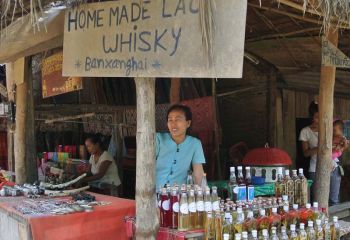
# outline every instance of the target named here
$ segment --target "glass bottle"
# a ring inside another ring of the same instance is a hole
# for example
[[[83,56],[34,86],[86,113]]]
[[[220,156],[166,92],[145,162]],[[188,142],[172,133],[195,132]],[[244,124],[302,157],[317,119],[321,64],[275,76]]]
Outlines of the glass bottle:
[[[318,226],[317,225],[316,221],[319,219],[321,219],[321,214],[319,210],[319,207],[318,202],[314,202],[313,205],[313,216],[314,226]]]
[[[195,199],[194,190],[190,190],[189,196],[188,199],[189,218],[189,229],[193,229],[195,228],[197,224],[196,222],[197,218],[196,203]]]
[[[178,194],[176,188],[173,188],[170,200],[171,210],[171,228],[176,229],[178,228],[178,221],[179,207],[179,203]]]
[[[230,167],[230,179],[228,185],[228,193],[231,200],[236,201],[237,201],[238,187],[237,181],[236,180],[235,167]]]
[[[207,181],[206,173],[203,173],[203,175],[201,181],[201,185],[202,191],[205,191],[207,186],[208,186]]]
[[[222,240],[222,239],[223,231],[222,233],[223,228],[222,223],[222,216],[221,211],[216,211],[215,214],[215,239],[218,240]]]
[[[293,209],[289,212],[290,220],[290,224],[292,224],[296,225],[300,223],[300,217],[298,208],[298,204],[293,204]]]
[[[212,209],[214,212],[220,210],[220,200],[217,193],[217,187],[215,186],[213,186],[212,189],[211,202],[212,200]]]
[[[300,212],[300,222],[306,224],[308,223],[308,221],[313,219],[313,212],[311,208],[311,204],[309,203],[307,203],[305,209],[302,209]]]
[[[260,217],[257,219],[258,223],[258,229],[260,232],[260,233],[265,229],[269,229],[270,227],[270,222],[268,217],[266,217],[265,213],[265,209],[261,209],[260,212]]]
[[[291,230],[289,240],[298,240],[298,235],[296,231],[296,226],[295,224],[291,224],[290,227],[290,232]]]
[[[281,167],[280,166],[277,170],[277,180],[275,184],[275,195],[277,198],[281,197],[286,194],[285,189],[285,183],[283,177],[283,168]]]
[[[258,233],[256,229],[254,230],[252,230],[251,235],[251,236],[250,240],[258,240]]]
[[[321,224],[322,224],[321,220],[319,219],[317,219],[316,222],[316,239],[319,240],[324,240],[324,234],[323,229]]]
[[[191,169],[190,171],[189,169],[186,182],[187,185],[193,186],[194,184],[192,173]]]
[[[286,193],[288,196],[288,200],[290,204],[293,204],[294,202],[294,182],[292,178],[291,178],[289,174],[289,170],[286,170],[285,173],[285,179],[284,179],[286,186]]]
[[[163,227],[170,227],[170,222],[172,215],[171,216],[170,203],[170,199],[166,188],[162,188],[161,199],[160,218],[160,226]]]
[[[188,230],[190,225],[189,220],[190,222],[188,204],[187,198],[187,194],[188,193],[184,192],[181,194],[180,205],[180,209],[178,219],[179,219],[178,226],[178,230],[180,231],[184,231]]]
[[[307,234],[305,230],[305,225],[304,223],[300,223],[299,239],[300,240],[307,240]]]
[[[257,221],[254,217],[253,211],[248,211],[247,217],[244,222],[243,226],[243,230],[248,232],[252,232],[253,230],[257,229],[258,226]]]
[[[215,240],[215,223],[214,219],[212,215],[212,212],[208,212],[206,213],[205,230],[205,240]]]
[[[204,209],[204,201],[202,191],[200,188],[197,193],[196,200],[196,211],[197,209],[196,224],[197,222],[196,227],[197,229],[201,229],[204,228],[204,216],[205,218]]]
[[[301,206],[306,206],[306,205],[308,202],[308,182],[305,176],[304,177],[303,169],[301,168],[299,168],[299,174],[297,184],[298,184],[297,188],[299,192],[298,194],[299,196],[299,203],[297,203]]]
[[[271,230],[271,235],[270,240],[279,240],[279,237],[277,235],[277,231],[276,227],[272,227]]]
[[[238,185],[243,184],[245,184],[244,179],[243,172],[243,168],[242,166],[238,166],[237,170],[238,168],[237,181]]]
[[[289,236],[287,234],[286,227],[283,226],[281,229],[281,233],[280,240],[289,240]]]
[[[230,217],[226,217],[226,212],[225,214],[225,218],[223,222],[222,231],[224,237],[226,233],[228,235],[230,240],[234,239],[233,238],[232,229],[232,224],[229,218]]]
[[[248,186],[252,185],[251,172],[251,168],[248,166],[245,168],[246,172],[245,180],[246,186]]]
[[[338,218],[339,217],[335,216],[333,218],[333,224],[331,228],[332,238],[332,240],[340,240],[340,227],[338,222]]]
[[[275,227],[278,233],[279,231],[280,233],[281,228],[281,224],[282,218],[277,212],[277,208],[275,207],[272,208],[272,213],[270,217],[269,218],[271,227]]]
[[[286,227],[287,229],[290,223],[289,207],[290,206],[283,206],[283,213],[281,214],[282,220],[282,226]]]
[[[235,240],[241,240],[241,235],[242,234],[239,233],[235,234]]]
[[[308,228],[307,230],[308,240],[314,240],[318,239],[316,238],[316,234],[313,224],[314,226],[314,222],[312,221],[308,221]]]
[[[237,208],[237,219],[234,223],[233,221],[233,230],[235,234],[238,233],[240,233],[241,234],[243,230],[244,216],[242,208]]]
[[[329,222],[328,223],[328,218],[326,218],[324,222],[324,228],[323,226],[324,235],[324,239],[327,240],[331,240],[331,236],[332,236],[331,232],[331,228]]]

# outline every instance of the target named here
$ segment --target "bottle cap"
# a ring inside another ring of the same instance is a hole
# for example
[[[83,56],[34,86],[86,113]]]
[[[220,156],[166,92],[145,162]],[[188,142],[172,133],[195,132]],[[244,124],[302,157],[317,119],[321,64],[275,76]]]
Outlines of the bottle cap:
[[[297,174],[297,170],[292,170],[293,174],[296,175]]]
[[[260,211],[260,215],[263,216],[265,216],[266,212],[265,209],[261,209]]]
[[[333,216],[333,222],[338,222],[338,216]]]
[[[235,240],[241,240],[241,234],[237,233],[236,235],[235,233]]]
[[[283,201],[288,201],[288,195],[283,195],[282,197]]]
[[[229,240],[230,236],[230,235],[226,233],[224,234],[223,235],[224,240]]]
[[[252,236],[256,238],[257,236],[257,230],[252,230]]]
[[[289,211],[289,206],[284,205],[283,208],[284,211]]]
[[[288,176],[289,174],[289,170],[287,170],[289,169],[285,170],[285,175]]]
[[[243,211],[241,207],[237,208],[237,213],[242,213]]]
[[[303,168],[299,168],[299,174],[302,174],[303,172]]]
[[[216,186],[212,186],[212,191],[217,191],[217,187]]]
[[[277,228],[276,227],[272,227],[271,229],[272,233],[276,233],[277,232]]]
[[[290,230],[293,231],[295,231],[296,227],[295,224],[291,224],[290,226]]]
[[[300,223],[300,229],[303,230],[305,229],[305,224],[304,223]]]
[[[250,168],[252,167],[249,166],[245,167],[246,171],[250,170]]]
[[[235,172],[235,167],[230,167],[230,172]]]
[[[309,203],[307,203],[306,206],[307,209],[310,209],[311,208],[311,204]]]
[[[272,208],[272,213],[277,213],[277,208],[275,207]]]
[[[242,237],[245,238],[249,237],[248,236],[248,232],[244,231],[242,233]]]
[[[298,210],[298,204],[293,204],[293,208],[294,210]]]
[[[321,220],[319,219],[317,219],[316,222],[317,225],[321,225]]]
[[[318,202],[314,202],[313,205],[314,208],[318,208]]]
[[[237,168],[238,170],[242,170],[244,168],[242,166],[238,166]]]
[[[313,221],[308,221],[308,227],[313,227]]]

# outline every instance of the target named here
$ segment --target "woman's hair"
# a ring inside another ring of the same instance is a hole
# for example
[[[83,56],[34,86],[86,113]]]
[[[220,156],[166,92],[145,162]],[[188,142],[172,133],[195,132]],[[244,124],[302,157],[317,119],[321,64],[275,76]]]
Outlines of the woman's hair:
[[[103,144],[102,139],[100,134],[92,134],[90,135],[85,139],[90,141],[95,145],[97,145],[98,144],[102,150]]]
[[[173,111],[179,111],[183,112],[186,118],[186,121],[192,121],[192,114],[191,109],[187,106],[182,105],[178,104],[176,105],[174,105],[169,108],[167,114],[167,118],[168,118],[170,113]]]
[[[340,126],[343,130],[344,128],[344,122],[342,120],[338,119],[339,120],[335,120],[333,123],[333,126]]]
[[[312,118],[316,112],[317,114],[319,110],[318,109],[318,104],[314,101],[312,101],[309,106],[309,116]]]

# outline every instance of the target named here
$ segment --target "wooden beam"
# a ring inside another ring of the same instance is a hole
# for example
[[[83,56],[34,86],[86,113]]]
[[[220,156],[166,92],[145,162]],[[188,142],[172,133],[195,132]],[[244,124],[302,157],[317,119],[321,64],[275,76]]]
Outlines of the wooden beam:
[[[283,120],[284,128],[283,126],[284,140],[284,147],[283,147],[290,156],[293,162],[293,167],[297,166],[295,162],[296,158],[296,130],[295,121],[296,117],[295,104],[295,91],[283,90]]]
[[[159,223],[157,212],[156,189],[156,176],[155,145],[155,78],[135,78],[137,101],[137,156],[136,179],[136,239],[156,239]]]
[[[181,79],[179,78],[172,78],[171,80],[170,97],[170,101],[171,105],[176,104],[180,102],[180,95],[181,83]]]
[[[92,117],[96,115],[96,113],[88,113],[86,114],[82,114],[71,116],[69,116],[57,118],[46,120],[45,119],[45,124],[50,124],[56,122],[60,122],[64,121],[77,119],[84,118]]]
[[[328,204],[330,187],[330,178],[332,166],[332,146],[333,124],[334,96],[334,91],[336,72],[336,67],[321,66],[321,73],[319,95],[319,131],[318,154],[316,173],[315,190],[315,198],[323,208],[328,208]],[[338,31],[330,30],[327,35],[327,38],[333,45],[338,46]]]
[[[286,33],[269,34],[267,35],[261,36],[247,39],[246,42],[251,42],[263,40],[268,39],[279,38],[283,38],[293,36],[299,34],[313,32],[317,31],[319,32],[321,28],[319,27],[315,27],[311,28],[308,28],[300,30],[288,32]]]

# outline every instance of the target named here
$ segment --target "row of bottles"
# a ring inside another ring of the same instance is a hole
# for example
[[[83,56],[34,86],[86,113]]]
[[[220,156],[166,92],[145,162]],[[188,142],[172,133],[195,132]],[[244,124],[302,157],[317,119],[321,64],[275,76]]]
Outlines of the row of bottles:
[[[289,200],[290,204],[297,204],[301,206],[305,206],[308,202],[308,183],[306,178],[303,173],[303,169],[301,167],[299,170],[299,175],[297,174],[297,170],[293,170],[291,177],[289,170],[285,170],[285,175],[283,175],[283,168],[277,168],[277,181],[275,184],[275,189],[276,197],[282,197],[283,195],[287,195]]]
[[[327,217],[322,225],[322,220],[316,220],[316,227],[313,221],[308,221],[307,229],[304,223],[299,223],[299,229],[297,229],[296,224],[291,224],[287,226],[283,226],[279,229],[274,226],[269,229],[267,228],[260,228],[264,225],[259,224],[251,229],[251,230],[244,227],[239,221],[232,225],[226,216],[222,222],[220,221],[219,214],[215,214],[215,218],[210,211],[206,216],[205,240],[210,240],[284,240],[340,240],[340,228],[337,216],[333,217],[333,224],[329,224]]]
[[[252,184],[252,180],[251,176],[250,167],[245,167],[246,173],[244,177],[243,172],[243,167],[238,165],[237,170],[237,175],[236,177],[235,167],[230,167],[230,177],[228,185],[228,193],[230,200],[235,201],[252,201],[254,198],[254,187]]]

